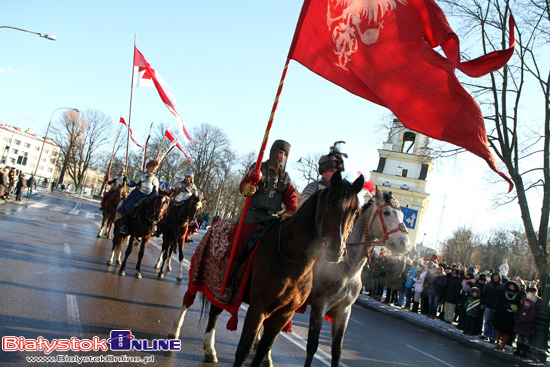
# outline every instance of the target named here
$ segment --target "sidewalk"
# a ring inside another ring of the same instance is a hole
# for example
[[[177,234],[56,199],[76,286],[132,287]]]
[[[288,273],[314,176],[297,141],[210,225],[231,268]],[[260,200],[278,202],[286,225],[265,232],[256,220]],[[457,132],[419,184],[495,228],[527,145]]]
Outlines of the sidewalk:
[[[523,358],[513,355],[514,348],[507,346],[505,351],[498,351],[494,349],[494,344],[480,339],[479,336],[470,336],[464,335],[462,331],[457,329],[455,324],[449,324],[438,319],[431,319],[421,314],[417,314],[404,310],[399,307],[386,304],[375,300],[363,293],[361,293],[355,303],[355,304],[367,309],[383,313],[395,317],[443,336],[454,341],[467,346],[477,348],[483,352],[500,359],[510,364],[525,366],[550,366],[550,364],[532,360],[527,358]]]

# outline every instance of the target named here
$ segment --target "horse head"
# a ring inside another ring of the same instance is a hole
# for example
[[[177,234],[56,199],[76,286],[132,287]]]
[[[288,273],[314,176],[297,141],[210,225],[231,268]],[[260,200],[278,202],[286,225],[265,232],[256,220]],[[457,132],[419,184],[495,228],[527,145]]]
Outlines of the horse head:
[[[359,200],[357,194],[362,190],[364,179],[361,174],[352,184],[347,181],[342,179],[340,171],[336,171],[332,177],[330,187],[321,191],[318,198],[318,203],[316,219],[319,236],[326,242],[327,247],[325,251],[326,260],[332,262],[337,262],[343,259],[346,255],[346,241],[353,227],[354,221],[359,211]]]
[[[183,205],[181,205],[178,215],[179,217],[187,220],[190,222],[194,221],[200,212],[204,203],[207,199],[202,199],[195,193],[191,195],[183,201]]]
[[[162,218],[166,211],[169,205],[169,199],[167,196],[161,195],[157,195],[157,196],[153,198],[153,209],[152,218],[154,222],[157,222]]]
[[[412,246],[407,235],[408,233],[403,220],[404,216],[398,201],[391,193],[383,193],[377,189],[376,190],[371,207],[368,209],[369,213],[367,219],[367,230],[371,236],[380,239],[381,244],[389,248],[393,254],[399,255],[409,252]]]

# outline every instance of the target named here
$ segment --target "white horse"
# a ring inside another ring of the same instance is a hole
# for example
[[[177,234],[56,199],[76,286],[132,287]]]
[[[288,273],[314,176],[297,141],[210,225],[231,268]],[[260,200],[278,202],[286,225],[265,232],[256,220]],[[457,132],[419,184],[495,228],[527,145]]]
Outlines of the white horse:
[[[307,357],[304,366],[311,366],[313,358],[318,348],[320,332],[325,314],[332,318],[332,367],[338,366],[341,354],[344,336],[351,312],[351,307],[357,298],[362,288],[361,275],[362,270],[373,247],[377,245],[383,245],[389,248],[393,254],[403,254],[409,252],[412,246],[408,238],[406,228],[403,222],[403,215],[398,202],[390,193],[381,193],[377,189],[374,196],[363,208],[363,213],[357,218],[347,242],[347,259],[338,263],[331,263],[325,260],[323,256],[319,256],[313,271],[313,285],[309,300],[311,308],[307,348]]]

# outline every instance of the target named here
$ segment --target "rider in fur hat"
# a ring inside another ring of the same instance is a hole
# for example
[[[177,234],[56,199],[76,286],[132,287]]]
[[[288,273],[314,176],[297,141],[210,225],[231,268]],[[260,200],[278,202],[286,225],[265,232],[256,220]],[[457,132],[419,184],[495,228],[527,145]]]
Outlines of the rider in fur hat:
[[[217,301],[226,303],[231,297],[232,283],[236,268],[246,260],[250,249],[242,249],[248,237],[254,233],[262,224],[274,219],[284,220],[293,215],[297,208],[297,197],[289,176],[285,170],[287,158],[291,147],[289,143],[283,140],[276,140],[271,147],[269,159],[261,164],[260,170],[263,176],[255,187],[251,182],[250,173],[255,167],[255,163],[251,166],[249,172],[241,181],[240,190],[244,196],[251,196],[250,205],[244,221],[238,243],[233,244],[237,248],[223,296],[216,296]],[[233,243],[236,232],[236,227],[229,235],[229,240]]]
[[[321,180],[309,183],[302,192],[302,203],[313,194],[317,191],[330,186],[330,182],[333,175],[336,171],[344,171],[344,166],[343,157],[348,158],[348,154],[340,152],[340,144],[345,143],[344,141],[336,141],[330,149],[329,154],[322,156],[319,161],[319,172],[322,176]]]

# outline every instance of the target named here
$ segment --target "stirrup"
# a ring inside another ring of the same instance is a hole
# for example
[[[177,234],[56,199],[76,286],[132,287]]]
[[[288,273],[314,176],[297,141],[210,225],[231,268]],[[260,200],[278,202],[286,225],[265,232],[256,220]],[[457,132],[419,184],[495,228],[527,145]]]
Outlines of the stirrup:
[[[120,233],[125,235],[126,234],[127,234],[128,229],[126,225],[123,225],[121,228]]]
[[[224,291],[223,295],[217,294],[215,298],[218,302],[223,303],[228,303],[231,299],[232,294],[232,290],[230,287],[226,287]]]

